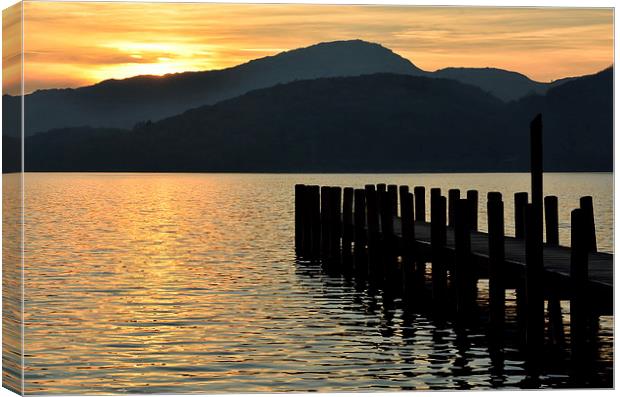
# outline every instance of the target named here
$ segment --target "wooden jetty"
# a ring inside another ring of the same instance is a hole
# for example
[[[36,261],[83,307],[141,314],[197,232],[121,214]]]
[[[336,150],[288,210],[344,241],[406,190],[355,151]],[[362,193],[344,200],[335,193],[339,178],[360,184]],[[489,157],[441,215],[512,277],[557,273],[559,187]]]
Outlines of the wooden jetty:
[[[438,188],[431,189],[430,220],[425,219],[425,187],[415,186],[412,193],[409,186],[366,185],[364,189],[295,185],[295,219],[296,249],[301,258],[320,259],[333,266],[351,265],[358,272],[378,277],[396,274],[403,278],[419,278],[427,263],[431,263],[432,295],[434,303],[454,305],[457,318],[465,318],[474,310],[478,279],[489,279],[489,321],[491,330],[502,331],[505,321],[505,290],[514,289],[517,294],[517,312],[524,327],[526,355],[535,364],[545,339],[545,302],[547,302],[549,336],[553,343],[562,343],[564,338],[560,300],[570,301],[571,354],[577,361],[584,353],[584,346],[595,337],[597,320],[600,315],[613,315],[613,254],[597,252],[592,197],[582,197],[579,207],[571,212],[571,247],[560,246],[558,242],[558,200],[555,196],[542,197],[542,123],[540,115],[531,123],[532,161],[532,193],[521,192],[514,194],[515,218],[515,236],[505,236],[504,202],[501,192],[489,192],[487,198],[487,233],[478,230],[478,192],[470,189],[462,199],[458,190],[451,189],[447,199]],[[448,288],[452,291],[450,302],[446,304]]]

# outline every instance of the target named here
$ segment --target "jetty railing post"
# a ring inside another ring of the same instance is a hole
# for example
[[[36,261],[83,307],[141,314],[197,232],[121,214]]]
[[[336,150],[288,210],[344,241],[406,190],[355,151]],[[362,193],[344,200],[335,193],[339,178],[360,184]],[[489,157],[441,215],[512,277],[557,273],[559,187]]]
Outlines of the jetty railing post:
[[[391,184],[387,186],[388,197],[390,201],[391,207],[391,211],[394,217],[395,216],[397,215],[398,207],[398,186],[394,184]]]
[[[528,192],[518,192],[514,194],[514,216],[515,238],[523,240],[525,237],[525,209],[528,203]],[[517,323],[520,330],[524,330],[526,321],[526,301],[525,284],[524,282],[517,286],[515,291],[516,295]]]
[[[469,190],[466,192],[466,196],[469,203],[469,219],[468,223],[469,223],[470,230],[477,231],[478,229],[478,201],[479,195],[477,190]]]
[[[450,189],[448,192],[448,225],[452,227],[454,227],[454,221],[456,204],[457,202],[460,198],[460,190],[458,189]]]
[[[295,184],[295,201],[294,205],[295,219],[295,244],[296,250],[298,254],[304,254],[304,247],[302,246],[304,235],[303,236],[304,224],[305,204],[304,200],[305,196],[305,185],[301,184]]]
[[[364,189],[354,189],[354,251],[356,268],[361,267],[360,264],[364,261],[366,246],[367,235],[366,228],[366,197]]]
[[[343,258],[351,258],[351,252],[353,237],[353,199],[354,189],[351,187],[345,187],[343,191],[342,218],[343,223],[342,228],[342,254]]]
[[[303,193],[302,216],[303,221],[302,230],[302,256],[311,256],[312,250],[312,211],[312,190],[311,186],[306,186],[302,189]]]
[[[514,216],[515,234],[515,238],[520,239],[525,239],[525,208],[528,202],[528,192],[518,192],[514,194]]]
[[[505,284],[504,263],[505,255],[504,206],[501,193],[497,192],[489,192],[487,198],[488,241],[489,249],[489,318],[492,336],[496,339],[501,338],[503,332],[505,319]]]
[[[558,198],[555,196],[546,196],[544,199],[545,225],[546,235],[546,244],[550,246],[559,246],[558,204]]]
[[[588,315],[587,310],[588,257],[587,224],[587,217],[583,209],[574,209],[571,213],[571,246],[570,269],[571,288],[570,305],[571,356],[577,363],[584,357],[586,343]]]
[[[471,202],[467,199],[459,199],[456,204],[455,210],[454,229],[454,243],[455,249],[454,278],[456,289],[457,305],[456,303],[457,315],[460,320],[466,319],[472,312],[475,306],[476,296],[476,269],[472,261],[471,252],[471,227],[470,223],[471,219]]]
[[[400,185],[399,187],[399,191],[400,209],[401,209],[400,216],[402,217],[402,204],[404,199],[409,192],[409,186],[405,185]],[[396,213],[395,212],[395,216],[397,216],[400,214]]]
[[[430,189],[430,194],[431,206],[432,208],[432,203],[434,198],[437,198],[441,196],[441,189],[436,187]],[[432,212],[432,209],[431,210]],[[444,210],[445,212],[445,209]]]
[[[446,198],[436,194],[431,194],[431,249],[432,271],[432,284],[433,298],[436,303],[442,306],[445,300],[447,284],[447,276],[444,261],[444,251],[446,243]]]
[[[415,262],[415,230],[413,194],[401,191],[401,222],[403,250],[402,255],[403,260],[402,264],[403,284],[405,288],[410,284],[411,277],[414,271]]]
[[[580,198],[580,208],[583,212],[584,222],[584,237],[587,243],[586,247],[589,252],[597,252],[597,246],[595,226],[593,207],[593,200],[591,196],[585,196]]]
[[[296,247],[301,248],[301,243],[303,235],[303,216],[304,212],[303,209],[304,207],[303,202],[305,191],[305,184],[295,184],[294,190],[295,196],[295,203],[294,207],[295,213],[295,239]]]
[[[380,183],[376,185],[377,207],[380,213],[381,211],[382,205],[381,201],[383,197],[383,193],[387,191],[387,187],[385,183]]]
[[[526,205],[526,214],[525,218],[526,224],[526,278],[525,282],[526,302],[526,353],[529,371],[531,375],[538,375],[540,370],[540,353],[541,355],[544,339],[544,298],[542,289],[542,285],[544,273],[542,253],[542,237],[539,232],[538,215],[537,210],[533,204]]]
[[[564,343],[564,336],[562,314],[560,299],[558,295],[550,290],[547,301],[547,311],[549,322],[549,338],[555,346],[562,346]],[[546,246],[559,246],[559,232],[558,199],[556,196],[544,196],[544,203],[545,224]]]
[[[341,202],[341,197],[342,191],[341,187],[333,187],[330,189],[331,195],[331,214],[330,221],[331,225],[330,238],[330,260],[336,263],[340,262],[340,246],[342,233]]]
[[[322,258],[327,258],[329,253],[330,237],[330,226],[329,222],[331,210],[330,202],[331,202],[330,198],[329,187],[327,186],[321,186],[320,188],[321,214],[320,212],[321,232],[321,245],[320,250]]]
[[[414,211],[415,221],[420,222],[426,222],[426,217],[425,186],[414,186]],[[416,255],[415,262],[415,283],[421,287],[424,287],[426,268],[426,264],[425,260],[420,257]]]
[[[309,201],[309,221],[310,225],[309,227],[311,236],[310,251],[312,257],[317,259],[320,255],[321,222],[320,219],[321,214],[320,203],[320,187],[316,185],[307,186],[308,193],[307,198]]]
[[[396,193],[396,191],[392,189],[381,193],[381,207],[380,211],[382,243],[382,248],[384,260],[384,266],[388,268],[383,270],[393,270],[393,266],[395,265],[395,248],[394,240],[395,240],[393,223],[394,219],[393,212],[393,197]]]
[[[415,215],[415,220],[421,222],[426,222],[426,216],[425,193],[425,186],[416,186],[414,187]]]
[[[377,264],[377,259],[379,251],[378,247],[379,243],[379,220],[378,193],[375,189],[375,185],[365,185],[365,191],[367,210],[368,240],[367,239],[368,247],[368,259],[369,271],[375,271]]]

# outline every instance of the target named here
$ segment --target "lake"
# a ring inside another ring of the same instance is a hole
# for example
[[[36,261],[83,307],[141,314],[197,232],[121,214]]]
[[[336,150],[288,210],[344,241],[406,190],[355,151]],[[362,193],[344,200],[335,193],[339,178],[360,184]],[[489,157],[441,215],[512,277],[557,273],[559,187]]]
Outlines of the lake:
[[[432,187],[453,188],[480,190],[480,229],[486,230],[485,206],[487,191],[504,192],[507,234],[513,235],[513,192],[529,190],[529,174],[160,174],[30,173],[25,175],[25,248],[26,394],[36,394],[276,392],[515,388],[523,386],[525,375],[522,353],[508,345],[500,368],[489,352],[483,330],[458,331],[451,322],[439,323],[422,311],[410,311],[401,300],[358,280],[324,271],[320,264],[296,260],[294,247],[294,183],[363,187],[367,183],[391,183]],[[579,196],[593,195],[599,250],[613,253],[613,173],[577,173],[573,174],[545,174],[545,194],[558,195],[560,207],[560,243],[568,246],[570,239],[570,210],[579,206]],[[577,385],[612,387],[613,319],[602,318],[599,354],[592,366],[593,376],[578,385],[571,379],[569,369],[559,361],[548,364],[540,387],[561,387]]]

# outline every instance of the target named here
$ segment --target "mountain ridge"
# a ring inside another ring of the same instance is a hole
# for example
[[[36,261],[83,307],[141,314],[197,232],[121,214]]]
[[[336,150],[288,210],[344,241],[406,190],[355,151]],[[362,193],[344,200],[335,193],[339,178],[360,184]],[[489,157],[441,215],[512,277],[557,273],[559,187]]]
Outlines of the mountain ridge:
[[[445,69],[435,72],[425,72],[409,60],[382,45],[361,40],[343,40],[341,41],[320,43],[307,47],[290,50],[221,70],[175,73],[162,76],[143,75],[122,79],[109,79],[86,87],[60,89],[40,90],[25,96],[26,112],[25,132],[27,136],[56,128],[84,125],[109,128],[129,128],[140,121],[151,120],[160,120],[192,108],[215,103],[241,95],[250,91],[292,81],[326,77],[351,76],[378,73],[394,73],[417,76],[438,77],[450,72]],[[3,96],[3,105],[6,112],[17,112],[20,105],[19,97]],[[515,90],[500,90],[496,88],[497,82],[485,85],[478,82],[478,86],[499,96],[498,92],[510,92]],[[2,126],[5,133],[16,135],[17,126],[5,119]],[[455,80],[474,85],[476,79],[469,75],[453,76]],[[531,81],[524,75],[523,84],[546,84]]]

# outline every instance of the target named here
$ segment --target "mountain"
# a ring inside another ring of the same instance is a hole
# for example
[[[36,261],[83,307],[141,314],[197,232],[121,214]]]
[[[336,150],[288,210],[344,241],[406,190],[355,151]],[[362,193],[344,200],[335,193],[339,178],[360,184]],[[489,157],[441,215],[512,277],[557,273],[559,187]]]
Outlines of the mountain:
[[[150,120],[157,121],[195,107],[211,104],[238,96],[253,90],[293,81],[329,77],[357,76],[378,73],[388,73],[456,79],[461,82],[479,87],[505,101],[517,99],[531,93],[544,93],[549,84],[536,82],[518,73],[495,69],[450,68],[432,72],[423,71],[408,60],[380,45],[359,40],[322,43],[255,60],[228,69],[199,72],[188,72],[158,76],[138,76],[121,80],[107,80],[91,86],[72,89],[56,89],[40,90],[25,96],[25,130],[26,136],[52,129],[84,125],[111,128],[130,128],[138,122]],[[20,97],[3,96],[3,104],[6,114],[18,111],[20,104]],[[18,132],[15,118],[3,120],[3,130],[5,135],[17,136]]]
[[[435,71],[433,75],[437,77],[453,79],[463,83],[477,86],[485,91],[490,92],[499,98],[508,101],[519,99],[528,95],[537,94],[544,94],[548,88],[549,84],[533,81],[523,74],[494,68],[446,68]]]
[[[613,169],[613,72],[610,68],[596,75],[577,79],[551,90],[545,95],[533,95],[519,101],[506,103],[476,87],[445,79],[389,74],[380,74],[298,81],[258,90],[213,105],[200,107],[154,123],[143,123],[130,130],[79,128],[57,130],[33,136],[26,140],[26,169],[30,171],[252,171],[315,172],[484,171],[526,171],[529,164],[529,122],[538,111],[543,113],[546,170],[608,171]]]
[[[490,93],[507,102],[517,100],[530,95],[540,94],[541,95],[546,93],[548,89],[561,85],[576,78],[577,77],[568,77],[560,79],[547,83],[535,81],[520,73],[496,68],[479,68],[451,67],[438,70],[429,75],[435,77],[453,79],[463,83],[473,85],[479,87],[483,90]]]
[[[409,61],[380,45],[359,40],[351,40],[317,44],[306,48],[298,49],[259,59],[228,69],[200,72],[189,72],[156,76],[139,76],[121,80],[107,80],[92,86],[70,89],[57,89],[41,90],[25,96],[25,130],[26,136],[56,128],[85,125],[100,127],[130,128],[139,121],[158,120],[198,106],[211,104],[243,94],[250,91],[296,80],[338,76],[355,76],[380,72],[415,75],[425,74]],[[6,112],[16,112],[20,105],[19,97],[3,96],[3,106]],[[3,126],[4,131],[16,131],[16,126],[7,121]]]

